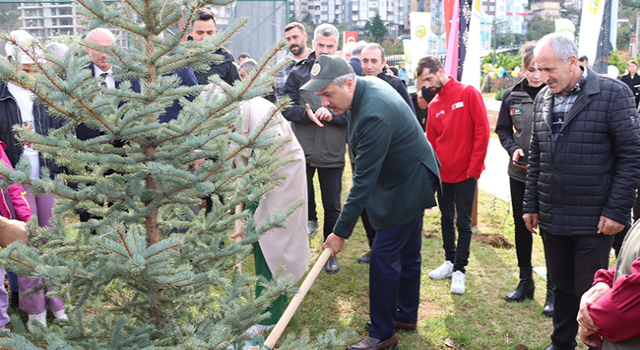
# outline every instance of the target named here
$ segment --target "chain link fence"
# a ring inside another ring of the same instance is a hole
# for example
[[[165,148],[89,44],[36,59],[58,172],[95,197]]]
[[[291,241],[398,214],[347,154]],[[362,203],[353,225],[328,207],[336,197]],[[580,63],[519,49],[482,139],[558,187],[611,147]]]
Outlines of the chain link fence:
[[[235,57],[244,52],[249,53],[251,57],[260,58],[271,47],[283,38],[283,31],[288,21],[287,8],[287,2],[283,0],[257,0],[251,1],[241,0],[224,7],[210,7],[216,16],[217,25],[220,30],[242,17],[249,17],[247,25],[241,29],[239,33],[226,43],[227,48],[231,50]],[[20,29],[28,31],[35,37],[44,42],[63,36],[78,34],[83,35],[84,29],[80,23],[76,10],[76,4],[72,1],[61,1],[37,2],[33,1],[19,2],[0,0],[0,33],[6,34],[13,30]],[[116,34],[124,48],[128,45],[126,36]],[[4,43],[1,44],[0,49],[4,55]],[[115,2],[112,0],[104,2]]]

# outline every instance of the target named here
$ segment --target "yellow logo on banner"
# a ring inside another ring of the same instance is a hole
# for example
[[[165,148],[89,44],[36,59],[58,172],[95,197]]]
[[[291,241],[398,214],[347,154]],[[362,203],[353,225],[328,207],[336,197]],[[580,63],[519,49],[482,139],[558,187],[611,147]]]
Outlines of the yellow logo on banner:
[[[598,9],[601,4],[601,0],[589,0],[588,3],[588,8],[591,13],[596,14],[596,13]]]
[[[427,30],[426,29],[423,25],[418,25],[415,30],[417,38],[423,38],[427,34]]]

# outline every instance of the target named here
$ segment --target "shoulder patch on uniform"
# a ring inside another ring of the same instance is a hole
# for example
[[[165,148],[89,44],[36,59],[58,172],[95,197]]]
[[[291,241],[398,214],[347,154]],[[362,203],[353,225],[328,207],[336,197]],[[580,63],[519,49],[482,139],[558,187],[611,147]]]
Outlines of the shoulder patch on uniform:
[[[311,73],[312,76],[316,76],[320,73],[321,69],[321,67],[319,63],[315,63],[312,68]]]

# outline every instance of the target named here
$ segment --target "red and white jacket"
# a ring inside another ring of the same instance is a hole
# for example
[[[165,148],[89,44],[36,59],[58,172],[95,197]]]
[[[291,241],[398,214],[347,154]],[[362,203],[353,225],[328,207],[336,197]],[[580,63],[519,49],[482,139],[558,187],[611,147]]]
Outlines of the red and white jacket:
[[[484,168],[484,162],[487,151],[490,135],[490,129],[485,106],[481,94],[471,86],[462,84],[450,77],[449,81],[443,86],[429,105],[426,135],[432,146],[441,164],[440,175],[443,183],[458,183],[473,178],[479,178]]]

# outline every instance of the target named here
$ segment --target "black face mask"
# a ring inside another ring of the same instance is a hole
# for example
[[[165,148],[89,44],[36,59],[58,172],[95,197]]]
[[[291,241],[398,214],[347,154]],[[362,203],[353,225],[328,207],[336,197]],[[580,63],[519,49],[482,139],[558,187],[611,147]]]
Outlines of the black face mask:
[[[421,88],[421,92],[422,96],[427,102],[431,102],[431,100],[435,97],[435,93],[431,90],[427,88],[423,85]]]

